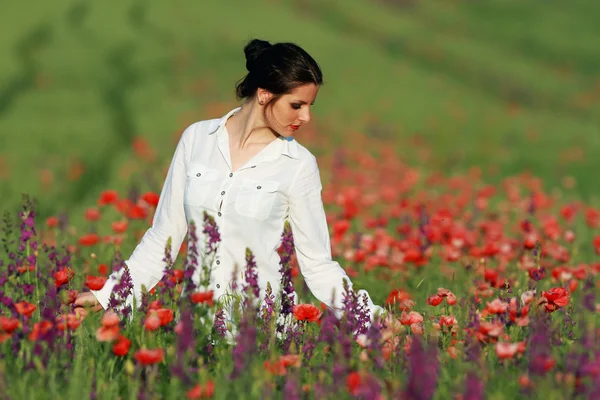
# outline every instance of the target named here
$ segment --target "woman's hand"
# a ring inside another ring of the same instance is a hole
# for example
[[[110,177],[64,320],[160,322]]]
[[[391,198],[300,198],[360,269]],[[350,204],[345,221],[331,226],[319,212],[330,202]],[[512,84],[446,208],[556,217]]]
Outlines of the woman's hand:
[[[87,315],[89,310],[96,312],[103,310],[102,305],[98,301],[96,297],[90,292],[83,292],[78,294],[74,302],[75,307],[74,311],[78,317],[85,318]]]

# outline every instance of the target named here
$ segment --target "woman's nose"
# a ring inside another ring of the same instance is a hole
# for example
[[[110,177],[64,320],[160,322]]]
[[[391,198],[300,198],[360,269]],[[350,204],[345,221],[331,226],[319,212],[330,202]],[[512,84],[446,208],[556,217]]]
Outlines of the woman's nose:
[[[301,111],[300,116],[300,120],[304,123],[308,123],[310,120],[310,112],[307,107],[304,111]]]

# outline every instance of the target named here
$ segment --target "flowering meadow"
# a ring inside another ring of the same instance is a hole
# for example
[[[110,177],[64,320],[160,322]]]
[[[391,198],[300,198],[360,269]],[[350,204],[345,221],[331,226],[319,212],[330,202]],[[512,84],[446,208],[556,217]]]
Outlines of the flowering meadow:
[[[0,12],[0,187],[0,399],[404,399],[409,400],[600,399],[600,204],[597,173],[600,169],[600,91],[597,17],[600,3],[587,0],[560,2],[429,0],[343,0],[190,2],[57,0],[13,3]],[[345,304],[339,319],[312,295],[303,279],[293,250],[294,232],[287,228],[280,235],[281,292],[257,297],[255,263],[251,247],[235,281],[239,294],[216,298],[209,288],[211,258],[220,244],[219,227],[209,215],[192,225],[176,259],[164,252],[165,275],[157,286],[147,289],[135,308],[123,306],[131,288],[125,262],[150,226],[170,159],[183,129],[194,121],[219,117],[240,104],[232,103],[234,82],[245,73],[242,46],[251,36],[301,44],[321,65],[326,81],[312,110],[312,121],[297,132],[297,140],[318,157],[333,255],[352,280],[355,289],[365,289],[388,313],[372,321],[366,316],[363,300],[350,290],[333,294]],[[73,305],[79,293],[102,288],[113,271],[123,272],[106,312]],[[196,270],[203,271],[198,286],[189,278]]]
[[[0,270],[0,392],[3,398],[195,399],[210,398],[326,398],[401,399],[600,398],[600,299],[595,296],[600,282],[600,209],[581,202],[560,200],[562,191],[544,192],[540,180],[528,174],[508,177],[498,187],[486,183],[476,168],[465,175],[429,173],[401,162],[386,143],[372,144],[358,134],[350,141],[367,152],[342,147],[319,159],[324,176],[336,176],[322,191],[332,238],[332,252],[357,287],[367,288],[376,303],[385,306],[392,318],[377,318],[371,324],[363,301],[352,289],[340,294],[346,305],[341,320],[312,297],[303,281],[294,254],[293,233],[286,224],[279,250],[283,291],[257,299],[256,267],[251,249],[247,249],[246,265],[242,265],[244,279],[233,283],[243,294],[216,299],[208,289],[210,274],[207,262],[220,243],[219,227],[209,215],[192,224],[176,261],[165,252],[165,275],[157,286],[145,292],[136,311],[122,305],[131,288],[123,248],[135,246],[149,225],[159,198],[156,191],[124,194],[106,187],[85,212],[83,225],[73,226],[67,213],[38,220],[34,201],[25,194],[19,215],[5,214],[2,223],[2,246]],[[124,268],[125,272],[113,292],[109,310],[97,313],[73,306],[76,293],[102,288],[111,272]],[[199,287],[190,279],[195,268],[203,270]],[[306,143],[314,143],[314,132],[306,131]],[[198,242],[197,231],[202,230],[208,243]],[[234,310],[226,319],[224,309]]]

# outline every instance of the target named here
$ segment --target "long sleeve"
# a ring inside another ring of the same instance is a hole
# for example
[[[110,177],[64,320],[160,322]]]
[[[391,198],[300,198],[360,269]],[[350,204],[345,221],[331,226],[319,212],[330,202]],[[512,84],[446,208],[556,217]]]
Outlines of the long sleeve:
[[[183,198],[186,181],[186,172],[195,124],[192,124],[183,132],[177,146],[162,189],[151,227],[147,230],[129,258],[125,262],[130,272],[134,288],[133,293],[139,306],[141,298],[142,284],[149,290],[159,282],[164,274],[164,251],[169,237],[171,237],[171,257],[175,260],[188,228],[184,209]],[[125,268],[118,273],[113,273],[101,290],[92,292],[106,311],[111,293]],[[133,306],[133,297],[131,294],[126,303]]]
[[[349,278],[341,266],[336,261],[332,260],[329,233],[321,194],[322,186],[317,163],[314,155],[302,165],[293,181],[289,196],[290,218],[296,252],[300,270],[308,287],[315,297],[332,309],[339,319],[343,313],[343,280],[347,279],[350,289],[352,284]],[[373,304],[367,292],[359,289],[358,294],[362,297],[363,293],[367,295],[371,312],[371,320],[377,314],[383,313],[384,309]],[[332,291],[335,291],[334,303],[332,304]]]

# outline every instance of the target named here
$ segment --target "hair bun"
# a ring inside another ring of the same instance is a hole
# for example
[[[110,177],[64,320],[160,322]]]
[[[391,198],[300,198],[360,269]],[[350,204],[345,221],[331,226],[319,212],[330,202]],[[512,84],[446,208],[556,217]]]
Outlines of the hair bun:
[[[268,49],[272,46],[268,41],[257,39],[253,39],[244,47],[244,51],[246,58],[246,69],[250,72],[256,68],[259,57]]]

